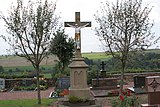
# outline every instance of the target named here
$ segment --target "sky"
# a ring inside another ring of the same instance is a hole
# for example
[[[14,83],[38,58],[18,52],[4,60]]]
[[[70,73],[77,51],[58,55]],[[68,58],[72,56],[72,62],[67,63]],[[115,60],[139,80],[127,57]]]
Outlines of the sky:
[[[102,1],[103,2],[107,0],[58,0],[56,6],[57,6],[56,11],[56,12],[61,18],[62,23],[64,22],[71,21],[75,21],[75,12],[80,12],[81,16],[81,21],[91,21],[92,25],[91,27],[82,28],[81,31],[81,43],[82,47],[81,48],[82,52],[95,52],[104,51],[103,47],[97,36],[95,34],[94,30],[97,24],[96,23],[94,17],[95,12],[101,8],[99,7]],[[153,6],[153,8],[150,14],[150,19],[155,21],[154,22],[153,32],[155,32],[155,36],[160,36],[160,13],[159,9],[160,5],[160,0],[143,0],[143,5],[146,6]],[[15,0],[1,0],[0,3],[0,12],[1,10],[3,14],[6,14],[8,10],[9,10],[12,3],[14,4],[17,1]],[[0,55],[8,54],[6,50],[7,49],[9,49],[9,47],[7,43],[1,38],[0,39]],[[7,35],[4,25],[4,23],[1,19],[0,21],[0,35]],[[74,31],[76,31],[72,28],[67,28],[69,27],[65,28],[66,34],[70,35],[68,36],[74,38]],[[114,2],[117,0],[108,0],[110,2]],[[24,0],[25,2],[28,0]],[[54,1],[56,0],[51,0]]]

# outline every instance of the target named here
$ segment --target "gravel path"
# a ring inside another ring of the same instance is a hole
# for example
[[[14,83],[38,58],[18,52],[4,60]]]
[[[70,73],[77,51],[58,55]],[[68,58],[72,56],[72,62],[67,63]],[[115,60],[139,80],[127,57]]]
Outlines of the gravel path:
[[[37,98],[37,91],[14,91],[12,92],[4,92],[0,93],[0,100],[11,100],[26,99],[30,99]],[[41,98],[48,98],[50,93],[50,92],[54,91],[54,88],[52,87],[46,90],[42,91],[41,92]]]

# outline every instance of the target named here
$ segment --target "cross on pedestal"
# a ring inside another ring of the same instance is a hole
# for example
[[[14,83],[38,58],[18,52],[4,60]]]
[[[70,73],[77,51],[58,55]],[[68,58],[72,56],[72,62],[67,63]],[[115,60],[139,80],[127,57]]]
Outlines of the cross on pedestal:
[[[75,46],[76,51],[75,49],[76,52],[75,55],[76,53],[75,57],[81,57],[81,37],[80,32],[81,34],[81,28],[87,27],[91,27],[91,22],[80,22],[80,12],[75,12],[75,22],[64,22],[64,26],[66,27],[70,27],[75,28],[75,38],[76,48]]]
[[[80,34],[81,28],[87,27],[91,27],[91,22],[80,22],[80,12],[76,12],[75,15],[75,22],[65,22],[64,25],[66,27],[70,27],[75,28],[75,40],[76,44],[75,51],[75,58],[73,58],[71,63],[69,65],[70,70],[71,68],[70,75],[70,82],[69,95],[71,95],[85,98],[90,99],[90,89],[87,84],[87,77],[88,65],[84,62],[84,58],[82,57],[81,56],[81,36]]]

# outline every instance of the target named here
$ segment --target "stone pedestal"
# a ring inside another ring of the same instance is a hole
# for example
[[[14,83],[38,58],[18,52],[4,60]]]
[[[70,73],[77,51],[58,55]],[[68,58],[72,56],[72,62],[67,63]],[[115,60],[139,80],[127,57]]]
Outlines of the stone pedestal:
[[[106,71],[104,70],[99,71],[101,72],[100,77],[101,78],[105,78],[106,76]]]
[[[70,83],[69,94],[72,95],[85,98],[89,98],[90,96],[90,89],[88,88],[87,81],[87,73],[88,65],[84,62],[84,58],[80,57],[82,58],[75,58],[73,59],[71,64],[68,66],[71,68],[70,77]]]

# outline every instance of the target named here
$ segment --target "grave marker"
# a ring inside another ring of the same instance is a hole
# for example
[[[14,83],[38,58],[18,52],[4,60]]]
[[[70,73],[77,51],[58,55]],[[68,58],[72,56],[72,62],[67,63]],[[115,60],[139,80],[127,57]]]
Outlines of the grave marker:
[[[1,78],[0,79],[0,89],[4,89],[5,87],[5,79]]]
[[[62,78],[58,78],[56,84],[57,82],[57,84],[56,88],[59,89],[68,89],[70,86],[70,78],[68,77],[60,77]]]
[[[128,87],[128,89],[136,94],[139,94],[146,93],[145,84],[145,76],[141,76],[137,75],[135,76],[134,77],[134,87]]]
[[[141,88],[145,87],[145,76],[134,76],[134,88]]]
[[[70,82],[69,95],[72,95],[80,97],[84,97],[89,99],[90,97],[90,90],[88,86],[87,85],[87,73],[88,65],[84,62],[84,58],[82,58],[81,53],[81,28],[87,27],[91,27],[91,22],[81,22],[80,19],[80,12],[75,12],[75,22],[65,22],[64,25],[66,27],[70,27],[75,28],[75,41],[76,45],[75,50],[75,59],[74,57],[70,65],[69,66],[71,70],[70,75]]]

